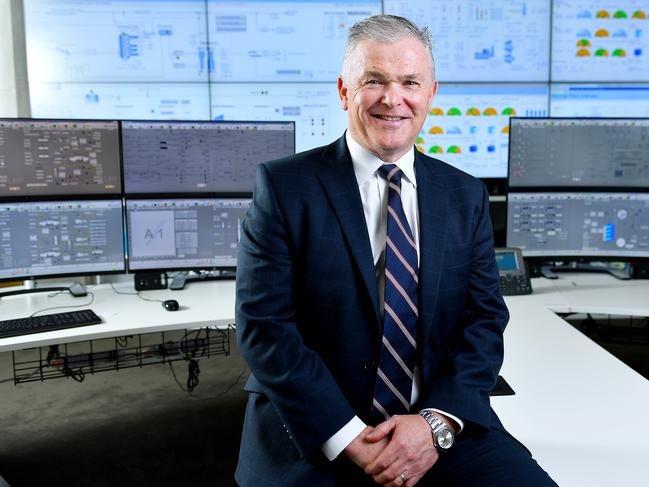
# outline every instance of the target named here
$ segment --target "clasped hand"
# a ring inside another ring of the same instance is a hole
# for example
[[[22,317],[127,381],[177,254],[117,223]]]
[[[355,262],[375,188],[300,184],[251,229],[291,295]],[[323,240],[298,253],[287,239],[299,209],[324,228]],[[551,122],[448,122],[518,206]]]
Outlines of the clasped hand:
[[[368,474],[372,476],[375,482],[391,487],[413,487],[436,462],[439,455],[433,443],[429,425],[420,415],[397,415],[373,428],[368,426],[355,438],[345,450],[346,455]]]

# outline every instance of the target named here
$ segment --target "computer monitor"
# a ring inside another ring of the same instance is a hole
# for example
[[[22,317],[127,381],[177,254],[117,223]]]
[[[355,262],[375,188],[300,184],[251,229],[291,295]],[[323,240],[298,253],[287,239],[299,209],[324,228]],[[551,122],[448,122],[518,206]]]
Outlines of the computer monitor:
[[[87,200],[20,202],[0,203],[0,281],[11,281],[42,277],[123,272],[125,268],[122,203],[118,200]]]
[[[588,257],[592,260],[633,260],[637,258],[649,258],[649,193],[593,192],[509,192],[508,197],[507,222],[507,247],[521,247],[524,256],[556,260],[564,257],[570,259]]]
[[[130,271],[153,270],[195,270],[230,269],[236,266],[239,241],[242,221],[251,204],[251,198],[218,198],[168,199],[132,199],[126,201],[127,215],[127,230],[128,266]]]
[[[217,193],[241,194],[253,192],[256,167],[259,163],[295,154],[295,123],[287,121],[281,122],[232,122],[228,121],[212,122],[123,121],[122,126],[123,158],[125,190],[127,195],[160,193],[167,194]]]
[[[607,188],[612,190],[649,188],[649,119],[595,118],[511,118],[510,123],[509,166],[509,188]]]
[[[0,197],[64,196],[68,198],[86,195],[117,195],[121,193],[119,134],[119,122],[113,121],[14,119],[0,119]]]

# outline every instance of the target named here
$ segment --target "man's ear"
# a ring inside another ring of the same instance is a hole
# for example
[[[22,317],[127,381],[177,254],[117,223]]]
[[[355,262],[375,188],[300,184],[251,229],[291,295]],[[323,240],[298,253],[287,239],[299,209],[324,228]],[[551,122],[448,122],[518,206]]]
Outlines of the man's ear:
[[[432,108],[433,101],[437,93],[438,89],[438,81],[434,80],[432,88],[430,93],[429,104],[428,102],[429,108],[429,112]]]
[[[339,76],[337,82],[338,93],[343,110],[346,111],[348,110],[348,89],[342,77],[343,76]]]

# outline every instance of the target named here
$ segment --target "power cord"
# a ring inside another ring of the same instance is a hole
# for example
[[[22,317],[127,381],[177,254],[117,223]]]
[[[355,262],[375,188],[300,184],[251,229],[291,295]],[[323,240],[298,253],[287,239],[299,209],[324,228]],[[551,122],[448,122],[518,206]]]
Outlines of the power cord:
[[[165,300],[147,298],[143,297],[140,293],[140,291],[134,292],[136,293],[118,291],[114,286],[112,282],[110,282],[111,289],[117,294],[122,295],[129,295],[136,296],[140,299],[144,301],[152,302],[156,302],[161,303]]]
[[[89,306],[94,302],[94,293],[91,291],[87,291],[90,298],[89,302],[81,304],[70,305],[49,307],[38,310],[31,314],[30,317],[36,316],[38,314],[47,311],[55,310],[60,309],[75,308],[79,308]],[[49,295],[48,294],[48,298],[52,298],[58,295],[62,294],[63,290]]]

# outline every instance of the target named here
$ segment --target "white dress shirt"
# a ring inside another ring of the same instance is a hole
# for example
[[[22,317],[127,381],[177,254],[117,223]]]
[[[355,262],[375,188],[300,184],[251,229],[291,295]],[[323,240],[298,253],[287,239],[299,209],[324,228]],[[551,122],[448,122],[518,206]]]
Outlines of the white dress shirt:
[[[375,155],[356,142],[347,131],[346,138],[359,188],[370,240],[378,286],[381,315],[383,311],[385,280],[385,250],[387,234],[387,215],[388,181],[376,171],[385,163]],[[414,163],[414,147],[394,163],[403,171],[401,193],[402,205],[417,247],[417,255],[419,259],[419,221]],[[321,446],[329,461],[335,459],[342,451],[366,426],[362,420],[356,416]],[[410,404],[416,403],[421,385],[421,373],[416,364]],[[446,415],[457,422],[462,430],[463,422],[458,418],[444,411],[431,409]]]

